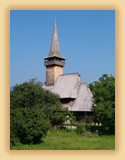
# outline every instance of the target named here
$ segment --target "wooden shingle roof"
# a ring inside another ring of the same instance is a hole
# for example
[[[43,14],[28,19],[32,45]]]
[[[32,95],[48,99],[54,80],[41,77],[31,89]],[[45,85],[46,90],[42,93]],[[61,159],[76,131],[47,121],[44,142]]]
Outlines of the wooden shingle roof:
[[[76,73],[72,74],[64,74],[59,76],[54,86],[44,86],[44,88],[49,90],[56,94],[57,94],[61,97],[59,98],[75,98],[77,97],[77,93],[80,82],[81,83],[79,75],[79,73]]]
[[[44,85],[43,88],[44,88],[51,91],[52,92],[59,95],[61,99],[64,98],[71,98],[75,99],[73,105],[64,105],[64,107],[69,107],[67,108],[71,111],[91,111],[92,105],[92,97],[93,97],[91,92],[88,86],[88,84],[81,83],[80,73],[75,73],[71,74],[64,74],[59,76],[54,86],[48,86]]]
[[[88,89],[88,85],[86,84],[81,83],[79,87],[79,91],[78,92],[77,97],[73,105],[71,106],[66,106],[68,107],[70,111],[88,111],[86,112],[91,111],[92,107],[92,98],[93,96],[89,88]]]

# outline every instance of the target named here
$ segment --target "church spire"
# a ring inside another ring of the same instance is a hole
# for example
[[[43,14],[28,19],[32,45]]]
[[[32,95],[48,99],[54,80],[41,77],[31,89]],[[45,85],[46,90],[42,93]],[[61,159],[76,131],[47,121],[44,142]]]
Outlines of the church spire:
[[[55,21],[53,33],[52,40],[51,44],[50,53],[55,53],[53,52],[58,53],[60,52],[59,47],[58,37],[56,23],[56,19]]]
[[[56,20],[56,16],[55,18],[55,22],[54,26],[52,39],[51,44],[50,51],[47,57],[45,57],[45,59],[47,58],[58,57],[56,58],[66,59],[61,55],[59,47],[58,35],[57,32]]]
[[[65,59],[61,54],[59,48],[58,35],[57,33],[56,20],[55,21],[53,33],[51,44],[50,51],[47,57],[44,58],[44,64],[46,67],[46,85],[54,85],[58,77],[63,74],[63,68],[65,65]]]

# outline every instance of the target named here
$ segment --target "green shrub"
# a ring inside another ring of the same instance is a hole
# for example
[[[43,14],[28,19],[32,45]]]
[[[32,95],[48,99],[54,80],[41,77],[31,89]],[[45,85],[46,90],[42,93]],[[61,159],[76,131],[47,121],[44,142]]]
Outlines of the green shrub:
[[[86,125],[86,127],[87,131],[93,133],[93,134],[106,135],[111,135],[112,134],[113,136],[114,132],[114,126],[112,131],[110,127],[110,130],[104,130],[106,129],[102,126],[100,126],[96,125],[98,126],[94,125]]]
[[[87,131],[85,123],[81,122],[82,123],[78,123],[76,132],[79,134],[84,135],[88,132]]]
[[[59,136],[64,137],[70,136],[71,138],[73,135],[77,135],[76,130],[77,129],[72,129],[64,128],[60,129],[62,128],[50,128],[47,133],[48,136],[51,136],[49,135],[54,136],[58,136],[61,137]]]
[[[46,135],[49,128],[49,122],[46,120],[44,115],[39,107],[33,107],[31,108],[19,108],[11,110],[11,114],[10,115],[11,119],[10,124],[10,141],[12,145],[14,145],[18,142],[20,142],[24,144],[37,143],[39,143],[42,137],[44,137]]]
[[[59,97],[49,91],[43,89],[39,83],[34,82],[34,80],[18,85],[15,86],[13,91],[10,92],[10,141],[12,145],[13,145],[18,142],[29,144],[30,143],[39,143],[42,137],[45,136],[48,129],[49,128],[48,124],[49,122],[51,127],[56,125],[63,126],[65,122],[67,119],[67,114],[72,120],[72,113],[68,111],[68,109],[62,107]]]
[[[64,123],[67,119],[67,115],[69,115],[69,118],[74,119],[73,116],[74,115],[70,112],[69,112],[67,108],[63,108],[61,103],[60,100],[59,96],[54,94],[51,92],[47,90],[44,90],[39,83],[34,82],[34,80],[29,81],[31,82],[26,82],[22,84],[18,85],[15,86],[13,91],[10,92],[10,105],[11,109],[20,108],[30,108],[37,105],[38,106],[40,107],[45,114],[47,118],[48,119],[49,119],[52,126],[59,125],[63,125]]]
[[[19,137],[15,134],[14,130],[11,129],[10,132],[10,147],[13,146],[15,146],[18,142],[19,144],[20,140]]]

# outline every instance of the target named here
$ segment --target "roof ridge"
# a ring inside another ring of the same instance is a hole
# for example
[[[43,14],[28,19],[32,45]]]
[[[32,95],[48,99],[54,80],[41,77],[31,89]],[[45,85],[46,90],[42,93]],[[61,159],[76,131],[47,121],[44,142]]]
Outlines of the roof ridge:
[[[76,74],[80,75],[80,73],[78,72],[74,73],[68,73],[60,75],[58,76],[63,76],[67,75]]]
[[[89,84],[87,82],[83,83],[83,82],[79,84]]]

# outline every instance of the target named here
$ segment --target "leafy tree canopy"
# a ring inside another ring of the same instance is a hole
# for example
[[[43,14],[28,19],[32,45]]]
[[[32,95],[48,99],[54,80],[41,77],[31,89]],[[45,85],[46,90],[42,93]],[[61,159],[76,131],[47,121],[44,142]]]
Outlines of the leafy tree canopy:
[[[112,75],[108,76],[109,75],[105,74],[100,77],[99,81],[96,81],[92,83],[89,85],[91,90],[93,94],[93,98],[94,106],[93,104],[94,117],[94,121],[98,123],[101,123],[104,131],[106,133],[114,133],[115,131],[115,79]]]
[[[66,120],[72,117],[72,113],[67,110],[67,109],[62,107],[59,96],[58,96],[54,94],[49,91],[45,90],[42,88],[40,83],[36,83],[33,79],[31,81],[23,83],[24,84],[16,85],[14,88],[10,93],[10,122],[11,140],[13,144],[16,140],[25,143],[37,143],[44,136],[45,136],[50,125],[52,126],[57,125],[63,125]],[[69,115],[69,117],[66,116]]]
[[[11,109],[10,112],[11,117],[10,120],[10,136],[11,144],[14,145],[15,145],[16,142],[20,142],[24,144],[34,143],[38,143],[40,142],[42,137],[44,137],[47,133],[48,128],[49,130],[49,121],[48,121],[43,113],[40,108],[36,106],[37,107],[28,108],[30,107],[23,108]]]

